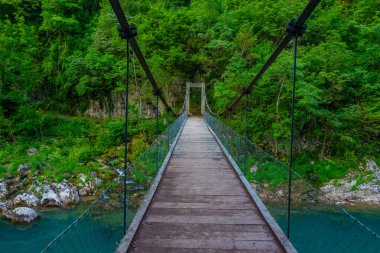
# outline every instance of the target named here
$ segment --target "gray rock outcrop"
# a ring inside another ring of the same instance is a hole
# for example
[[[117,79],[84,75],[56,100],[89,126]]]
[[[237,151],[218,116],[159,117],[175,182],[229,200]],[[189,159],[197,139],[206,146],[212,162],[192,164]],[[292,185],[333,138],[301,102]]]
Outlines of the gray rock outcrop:
[[[0,180],[0,199],[5,198],[8,194],[7,185],[5,181],[1,182]]]
[[[39,204],[39,200],[35,195],[26,193],[24,193],[16,196],[13,201],[13,204],[17,206],[18,205],[22,205],[26,204],[29,207],[34,207],[38,205]]]
[[[24,176],[28,173],[30,169],[28,165],[26,164],[23,164],[19,165],[19,166],[17,170],[20,175]]]
[[[66,206],[69,205],[77,204],[79,201],[79,196],[76,187],[70,185],[66,183],[53,183],[51,186],[58,195],[61,201],[62,205]]]
[[[75,188],[66,188],[66,189],[60,192],[59,191],[59,196],[62,202],[62,205],[67,206],[65,205],[70,205],[77,204],[79,201],[79,197],[78,193]]]
[[[7,210],[3,211],[3,215],[8,219],[14,222],[21,223],[30,222],[35,220],[39,216],[37,212],[33,209],[28,207],[19,207],[12,210]]]
[[[342,204],[351,203],[358,203],[380,205],[380,168],[376,164],[376,162],[369,160],[367,160],[365,165],[362,165],[359,172],[350,172],[343,178],[335,181],[331,181],[320,189],[326,194],[326,196],[335,201]],[[361,176],[360,172],[364,172],[365,176]],[[363,179],[360,181],[357,179],[361,177]]]
[[[62,203],[59,197],[53,190],[48,187],[44,192],[42,195],[41,201],[41,205],[48,207],[58,207],[62,205]]]
[[[31,148],[27,150],[27,154],[30,156],[34,155],[38,153],[38,150],[35,148]]]

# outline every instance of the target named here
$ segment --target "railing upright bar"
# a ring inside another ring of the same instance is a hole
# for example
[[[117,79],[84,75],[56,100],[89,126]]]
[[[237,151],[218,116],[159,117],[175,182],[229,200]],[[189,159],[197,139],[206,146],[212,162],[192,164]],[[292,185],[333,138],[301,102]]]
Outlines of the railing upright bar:
[[[159,113],[158,104],[159,106],[158,102],[159,98],[158,93],[157,91],[156,98],[156,110],[155,114],[156,120],[156,132],[155,130],[156,136],[156,173],[158,172],[159,166],[158,168],[159,158],[159,151],[158,147],[159,143],[158,134],[158,119]]]
[[[168,128],[166,129],[167,133],[167,143],[168,141],[167,145],[168,151],[170,148],[170,130],[168,126]],[[167,112],[166,119],[167,125],[169,126],[169,116],[169,112]]]
[[[244,138],[245,136],[244,143],[244,171],[245,177],[247,174],[247,137],[248,139],[247,132],[247,119],[248,101],[248,93],[246,93],[245,96],[245,102],[244,119]]]
[[[125,122],[124,143],[124,169],[123,190],[123,232],[125,235],[127,227],[126,221],[127,217],[127,173],[128,167],[127,163],[128,143],[128,115],[129,93],[129,65],[130,61],[129,44],[129,40],[127,37],[126,42],[126,49],[127,59],[126,66],[125,97]]]

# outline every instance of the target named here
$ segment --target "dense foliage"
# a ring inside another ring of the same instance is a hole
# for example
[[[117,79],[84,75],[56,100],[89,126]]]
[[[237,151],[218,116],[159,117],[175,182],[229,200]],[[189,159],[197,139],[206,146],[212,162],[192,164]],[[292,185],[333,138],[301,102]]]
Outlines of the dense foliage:
[[[60,124],[62,116],[50,116],[55,114],[75,115],[86,110],[90,100],[99,100],[111,96],[112,92],[123,91],[125,71],[125,42],[119,39],[116,27],[116,19],[107,1],[79,0],[0,0],[0,71],[1,75],[0,98],[0,148],[5,150],[26,138],[30,141],[45,142],[44,138],[54,136],[61,131],[48,126]],[[380,24],[380,1],[360,0],[326,0],[321,3],[307,23],[308,28],[299,45],[299,64],[296,99],[297,162],[299,170],[303,173],[316,175],[321,181],[342,176],[350,169],[355,169],[362,158],[378,158],[380,126]],[[288,22],[299,15],[307,1],[268,0],[264,1],[232,0],[196,0],[192,1],[146,0],[121,1],[131,22],[138,26],[138,41],[156,78],[172,104],[179,106],[183,100],[183,85],[186,80],[207,82],[209,100],[214,110],[221,110],[236,96],[255,74],[283,36]],[[249,138],[281,159],[286,159],[289,135],[289,119],[292,70],[292,46],[286,50],[258,83],[249,99]],[[152,97],[149,84],[134,56],[131,94],[135,101],[150,101]],[[242,131],[242,105],[234,110],[228,121],[237,131]],[[94,131],[97,136],[102,131],[95,127]],[[73,159],[79,162],[85,155]],[[100,128],[104,130],[104,121]]]

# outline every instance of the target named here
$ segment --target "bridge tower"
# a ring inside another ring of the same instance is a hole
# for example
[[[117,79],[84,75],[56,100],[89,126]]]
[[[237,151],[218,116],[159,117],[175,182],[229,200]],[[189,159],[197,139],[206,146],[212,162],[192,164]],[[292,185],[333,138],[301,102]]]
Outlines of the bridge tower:
[[[186,98],[185,96],[186,102],[186,108],[187,114],[190,114],[190,88],[201,88],[201,115],[203,115],[205,111],[205,98],[206,100],[205,94],[206,96],[205,89],[205,83],[194,83],[186,82]]]

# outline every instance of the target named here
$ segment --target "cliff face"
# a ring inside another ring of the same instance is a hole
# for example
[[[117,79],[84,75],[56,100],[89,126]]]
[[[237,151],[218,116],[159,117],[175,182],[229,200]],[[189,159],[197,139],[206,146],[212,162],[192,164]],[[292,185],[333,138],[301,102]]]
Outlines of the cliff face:
[[[125,94],[122,92],[111,92],[111,95],[107,97],[104,97],[100,100],[90,100],[89,103],[88,108],[85,110],[84,115],[94,118],[111,118],[124,117],[125,111]],[[145,118],[151,118],[155,117],[155,106],[150,102],[140,101],[138,107],[140,117]],[[161,108],[158,109],[161,111]]]
[[[95,118],[108,118],[121,117],[124,115],[125,101],[125,96],[123,93],[119,92],[112,92],[110,96],[109,97],[105,97],[100,100],[90,100],[88,109],[83,113],[86,115]]]

